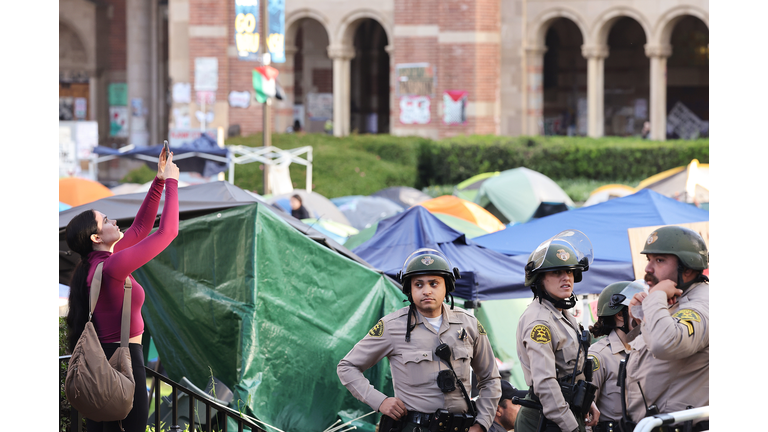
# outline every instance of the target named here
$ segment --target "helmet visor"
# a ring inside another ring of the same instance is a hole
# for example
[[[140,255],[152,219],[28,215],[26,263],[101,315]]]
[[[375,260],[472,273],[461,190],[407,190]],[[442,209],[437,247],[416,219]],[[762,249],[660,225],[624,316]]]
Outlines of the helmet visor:
[[[615,295],[623,296],[624,298],[620,303],[628,307],[631,300],[635,294],[642,292],[646,292],[646,286],[644,281],[640,280],[636,280],[625,287],[620,293]]]
[[[531,271],[539,270],[544,262],[550,248],[556,248],[566,246],[576,253],[576,260],[580,263],[586,263],[585,267],[591,264],[593,260],[593,252],[591,242],[585,234],[577,230],[567,230],[560,233],[539,245],[533,253],[530,261],[534,264]]]

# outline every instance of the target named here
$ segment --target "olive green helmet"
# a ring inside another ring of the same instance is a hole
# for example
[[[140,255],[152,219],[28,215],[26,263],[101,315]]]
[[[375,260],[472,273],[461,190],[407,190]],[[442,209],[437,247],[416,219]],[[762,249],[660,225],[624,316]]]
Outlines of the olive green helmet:
[[[525,267],[525,286],[532,286],[541,273],[564,269],[574,270],[574,282],[580,282],[582,278],[582,272],[587,271],[592,260],[592,250],[591,243],[585,235],[577,230],[567,230],[544,242],[531,254]]]
[[[709,260],[708,250],[706,244],[701,236],[696,231],[679,226],[666,226],[658,229],[651,233],[647,239],[644,248],[640,253],[643,254],[668,254],[675,255],[683,266],[698,271],[702,271],[708,268]]]
[[[434,249],[424,248],[414,252],[406,259],[400,272],[396,275],[401,282],[403,291],[406,295],[410,295],[411,287],[411,278],[416,275],[422,275],[426,274],[442,276],[445,281],[447,294],[455,291],[455,282],[460,276],[458,268],[453,267],[447,257],[442,253]]]
[[[624,308],[628,306],[622,303],[626,300],[626,296],[621,293],[626,287],[632,283],[631,281],[623,281],[610,284],[602,291],[598,298],[597,313],[597,317],[612,316],[620,312]]]

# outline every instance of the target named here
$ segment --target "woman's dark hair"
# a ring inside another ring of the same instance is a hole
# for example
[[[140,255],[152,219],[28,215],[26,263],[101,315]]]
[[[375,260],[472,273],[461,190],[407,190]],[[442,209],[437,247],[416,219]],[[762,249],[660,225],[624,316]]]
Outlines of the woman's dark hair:
[[[303,202],[300,196],[301,195],[295,194],[291,197],[294,198],[301,204],[303,204]]]
[[[594,337],[598,337],[602,336],[609,335],[612,330],[616,327],[615,320],[615,316],[602,316],[597,319],[594,325],[590,326],[589,330]]]
[[[86,210],[73,218],[68,224],[65,231],[67,244],[70,249],[80,255],[80,260],[74,269],[70,283],[70,290],[68,302],[68,311],[67,320],[68,334],[67,338],[69,351],[72,352],[85,327],[88,320],[89,308],[89,292],[87,284],[87,278],[90,266],[87,256],[93,251],[91,235],[98,233],[98,226],[95,215],[94,210]]]

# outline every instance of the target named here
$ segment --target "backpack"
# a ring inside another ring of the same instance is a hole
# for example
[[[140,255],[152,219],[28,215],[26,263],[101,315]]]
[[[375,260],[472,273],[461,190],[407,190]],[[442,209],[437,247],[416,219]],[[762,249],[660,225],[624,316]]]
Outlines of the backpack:
[[[68,367],[65,383],[65,393],[70,404],[86,418],[99,422],[124,420],[132,409],[135,386],[128,343],[130,326],[131,296],[131,285],[130,278],[126,278],[124,289],[124,296],[121,325],[121,341],[120,346],[108,361],[106,357],[91,319],[99,295],[102,276],[103,262],[98,264],[91,285],[89,304],[90,310],[88,322],[73,351]]]

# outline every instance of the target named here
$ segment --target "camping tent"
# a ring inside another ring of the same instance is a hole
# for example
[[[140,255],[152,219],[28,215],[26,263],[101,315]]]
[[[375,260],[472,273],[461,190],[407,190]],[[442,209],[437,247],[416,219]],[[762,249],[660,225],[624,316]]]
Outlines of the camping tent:
[[[635,280],[627,230],[631,228],[705,221],[709,221],[709,213],[688,204],[682,203],[648,190],[643,190],[634,194],[590,206],[552,215],[523,224],[510,226],[505,230],[472,239],[478,244],[509,256],[520,266],[524,266],[530,254],[542,242],[566,229],[580,230],[590,238],[594,252],[594,261],[583,277],[583,281],[574,285],[576,294],[600,293],[608,284],[621,280]]]
[[[256,195],[224,181],[217,181],[178,188],[180,219],[184,220],[234,207],[257,203],[267,203]],[[60,283],[68,284],[73,270],[79,259],[76,253],[69,250],[64,237],[64,230],[71,219],[82,211],[89,209],[96,209],[117,220],[118,226],[125,227],[130,225],[147,193],[135,193],[108,197],[88,204],[59,212],[59,249],[60,260],[59,267]],[[334,251],[369,268],[373,267],[336,241],[328,236],[293,217],[289,214],[273,206],[265,206],[304,235]],[[162,200],[157,213],[162,214],[163,205]]]
[[[339,255],[302,235],[265,205],[256,203],[182,221],[177,238],[159,255],[133,274],[146,291],[146,299],[142,311],[146,326],[152,336],[169,377],[177,382],[183,377],[202,389],[213,376],[231,388],[236,398],[229,405],[285,431],[322,431],[335,421],[340,411],[354,410],[368,412],[370,408],[355,399],[338,381],[336,365],[382,316],[402,307],[404,297],[399,288],[383,275]],[[392,394],[388,363],[384,361],[365,373],[379,391]]]
[[[488,232],[495,232],[503,229],[506,227],[501,221],[486,210],[475,203],[450,195],[445,195],[425,201],[419,204],[433,213],[439,213],[451,215],[473,223]]]
[[[455,186],[453,194],[458,197],[470,201],[474,201],[480,187],[487,179],[501,174],[497,171],[495,172],[491,172],[478,174],[463,181]]]
[[[80,177],[65,177],[59,179],[59,201],[70,206],[79,206],[85,204],[107,197],[115,195],[110,189],[98,182]]]
[[[352,226],[350,222],[344,214],[327,198],[322,195],[315,192],[308,192],[302,189],[295,189],[292,193],[273,196],[267,199],[268,204],[278,204],[290,214],[290,197],[294,195],[299,195],[303,205],[307,210],[311,218],[331,220],[348,226]]]
[[[530,290],[520,284],[515,285],[516,281],[524,281],[523,266],[513,263],[509,257],[495,251],[481,247],[461,233],[447,226],[422,206],[414,206],[404,212],[379,222],[376,233],[367,241],[352,249],[356,254],[391,277],[396,277],[408,255],[420,248],[428,247],[442,251],[461,272],[461,278],[456,281],[455,296],[466,300],[477,301],[526,297],[530,294]]]
[[[488,234],[489,233],[473,223],[451,215],[438,213],[433,213],[434,216],[449,227],[461,233],[465,234],[467,238],[471,239],[479,236]],[[371,226],[362,230],[358,233],[349,237],[344,244],[347,249],[353,249],[370,239],[376,232],[378,226],[378,222]]]
[[[503,223],[507,224],[511,222],[522,223],[529,221],[544,202],[544,206],[560,203],[564,204],[569,208],[576,207],[568,195],[550,178],[536,171],[523,167],[519,167],[501,172],[498,176],[489,178],[481,185],[474,202],[485,208]]]
[[[382,189],[370,195],[374,196],[386,198],[406,209],[412,206],[432,198],[431,196],[414,188],[402,186],[396,186]]]
[[[381,220],[403,211],[403,207],[386,198],[375,196],[358,196],[355,197],[336,199],[331,200],[347,218],[350,222],[351,226],[359,230],[369,227]]]
[[[640,182],[637,189],[648,189],[653,190],[661,194],[678,200],[683,202],[694,203],[709,203],[709,164],[699,164],[698,160],[693,159],[688,165],[674,168],[652,176]]]
[[[597,188],[592,191],[587,199],[582,206],[583,207],[589,206],[610,200],[611,199],[617,198],[629,195],[636,192],[636,189],[626,185],[620,184],[608,184]]]

